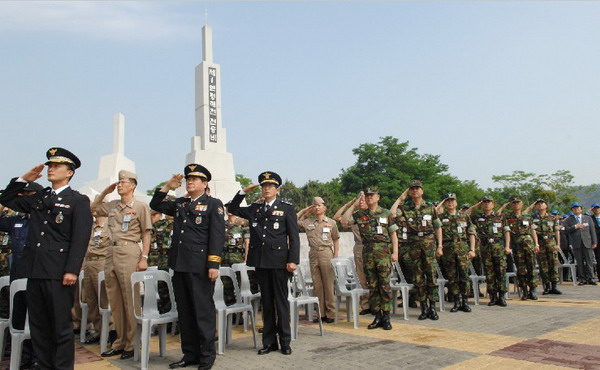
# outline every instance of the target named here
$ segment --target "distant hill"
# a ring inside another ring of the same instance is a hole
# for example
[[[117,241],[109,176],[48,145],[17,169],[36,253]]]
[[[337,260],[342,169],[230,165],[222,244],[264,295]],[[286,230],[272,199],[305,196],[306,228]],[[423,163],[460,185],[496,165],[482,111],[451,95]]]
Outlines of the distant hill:
[[[579,190],[574,193],[579,202],[581,202],[584,207],[584,210],[587,210],[591,204],[596,203],[600,203],[600,184],[591,184],[593,185],[584,186]]]

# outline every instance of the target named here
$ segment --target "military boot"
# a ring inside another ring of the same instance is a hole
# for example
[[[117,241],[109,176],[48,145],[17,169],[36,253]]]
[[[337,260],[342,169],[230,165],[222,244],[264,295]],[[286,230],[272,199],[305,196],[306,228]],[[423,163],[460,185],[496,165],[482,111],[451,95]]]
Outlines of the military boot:
[[[499,306],[504,307],[508,306],[505,298],[505,292],[500,291],[498,294],[498,299],[496,304]]]
[[[563,293],[561,291],[557,289],[557,284],[556,282],[552,282],[551,284],[551,288],[549,292],[551,294],[556,294],[558,295]]]
[[[418,316],[418,320],[424,320],[428,318],[428,310],[427,301],[423,301],[421,302],[420,303],[421,309],[421,313],[419,317]]]
[[[368,329],[374,329],[382,326],[382,319],[383,317],[381,311],[378,311],[376,314],[374,319],[372,323],[368,325]]]
[[[488,306],[493,306],[497,304],[497,293],[493,292],[494,293],[490,293],[490,303],[489,301]]]
[[[528,298],[528,292],[526,284],[525,286],[524,284],[521,288],[522,291],[521,300],[527,300]]]
[[[468,303],[468,299],[466,295],[462,295],[462,303],[460,307],[460,309],[464,312],[470,312],[472,311]]]
[[[432,320],[438,320],[439,318],[438,314],[437,314],[435,305],[435,301],[430,301],[429,304],[430,302],[428,317],[429,318]]]
[[[452,309],[449,310],[453,313],[459,311],[460,307],[460,296],[458,295],[454,295],[454,305]]]
[[[538,298],[535,293],[536,293],[536,289],[535,287],[531,287],[528,294],[528,299],[533,300],[538,300]]]
[[[385,330],[391,330],[392,328],[392,324],[391,326],[389,311],[384,311],[383,314],[381,327]]]
[[[544,289],[542,293],[542,295],[546,295],[549,294],[550,290],[550,283],[548,282],[544,283],[543,282],[544,288]]]

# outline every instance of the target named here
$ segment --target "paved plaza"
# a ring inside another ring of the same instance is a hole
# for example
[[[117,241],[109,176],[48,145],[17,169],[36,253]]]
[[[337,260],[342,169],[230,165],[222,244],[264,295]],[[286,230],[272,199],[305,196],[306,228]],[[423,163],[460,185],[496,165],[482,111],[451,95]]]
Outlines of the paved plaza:
[[[511,296],[508,307],[487,307],[488,298],[481,299],[481,306],[472,306],[473,313],[440,312],[440,321],[417,321],[419,309],[410,309],[409,321],[403,321],[400,308],[393,317],[393,330],[385,331],[381,329],[366,330],[373,316],[361,316],[360,329],[354,329],[352,323],[346,321],[345,311],[341,313],[339,324],[326,324],[324,336],[319,335],[318,325],[301,319],[298,340],[292,343],[293,355],[285,356],[276,351],[259,357],[253,347],[251,331],[243,333],[241,326],[234,329],[233,343],[227,346],[224,355],[219,355],[213,368],[230,370],[299,368],[310,369],[423,369],[444,368],[455,369],[492,368],[496,369],[547,368],[569,368],[600,369],[600,286],[574,286],[568,282],[560,286],[563,296],[541,295],[539,301],[520,301],[516,295]],[[139,363],[132,360],[107,360],[99,357],[99,346],[77,346],[75,369],[139,369]],[[150,369],[168,369],[168,364],[181,358],[178,337],[169,336],[166,358],[158,356],[158,337],[154,336],[151,343]],[[260,347],[260,333],[257,337]]]

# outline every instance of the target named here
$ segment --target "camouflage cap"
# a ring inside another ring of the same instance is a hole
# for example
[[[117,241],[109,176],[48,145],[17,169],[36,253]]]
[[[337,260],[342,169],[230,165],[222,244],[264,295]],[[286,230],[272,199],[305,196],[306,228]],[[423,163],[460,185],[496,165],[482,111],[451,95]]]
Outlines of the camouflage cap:
[[[379,194],[379,190],[378,187],[374,186],[368,186],[363,189],[363,191],[365,195],[370,194]]]
[[[538,198],[537,200],[536,198],[535,204],[540,203],[548,203],[542,198]]]
[[[461,205],[461,209],[466,209],[470,208],[470,205],[466,203]]]
[[[522,201],[519,196],[512,196],[509,198],[509,202],[512,203],[517,203],[522,202]]]
[[[489,196],[490,195],[486,195],[482,197],[480,201],[483,202],[487,202],[494,201],[493,197]]]
[[[409,188],[418,187],[422,188],[422,182],[419,180],[412,180],[409,185]]]
[[[447,193],[445,196],[446,201],[448,199],[455,199],[456,201],[457,197],[456,199],[456,194],[454,193]]]
[[[320,197],[314,197],[312,203],[312,205],[325,205],[325,204],[324,200]]]

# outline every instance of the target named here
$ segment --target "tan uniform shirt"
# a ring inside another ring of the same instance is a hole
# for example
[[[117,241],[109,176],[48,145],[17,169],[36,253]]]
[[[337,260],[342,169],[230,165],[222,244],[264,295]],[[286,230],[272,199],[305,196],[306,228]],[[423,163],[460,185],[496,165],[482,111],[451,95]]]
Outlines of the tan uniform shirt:
[[[101,204],[96,210],[98,216],[108,216],[108,231],[111,242],[114,243],[128,242],[137,243],[141,241],[144,231],[148,231],[152,230],[152,226],[150,212],[148,205],[133,198],[129,203],[123,206],[120,200],[114,200],[110,202]]]
[[[298,221],[298,225],[306,231],[309,246],[318,250],[322,250],[325,248],[333,248],[333,241],[340,238],[336,222],[332,219],[326,217],[321,221],[320,221],[313,217],[312,217],[301,220]]]
[[[86,257],[106,257],[107,253],[107,248],[110,244],[110,239],[108,234],[107,221],[106,219],[102,225],[94,223],[90,240],[87,252]]]

